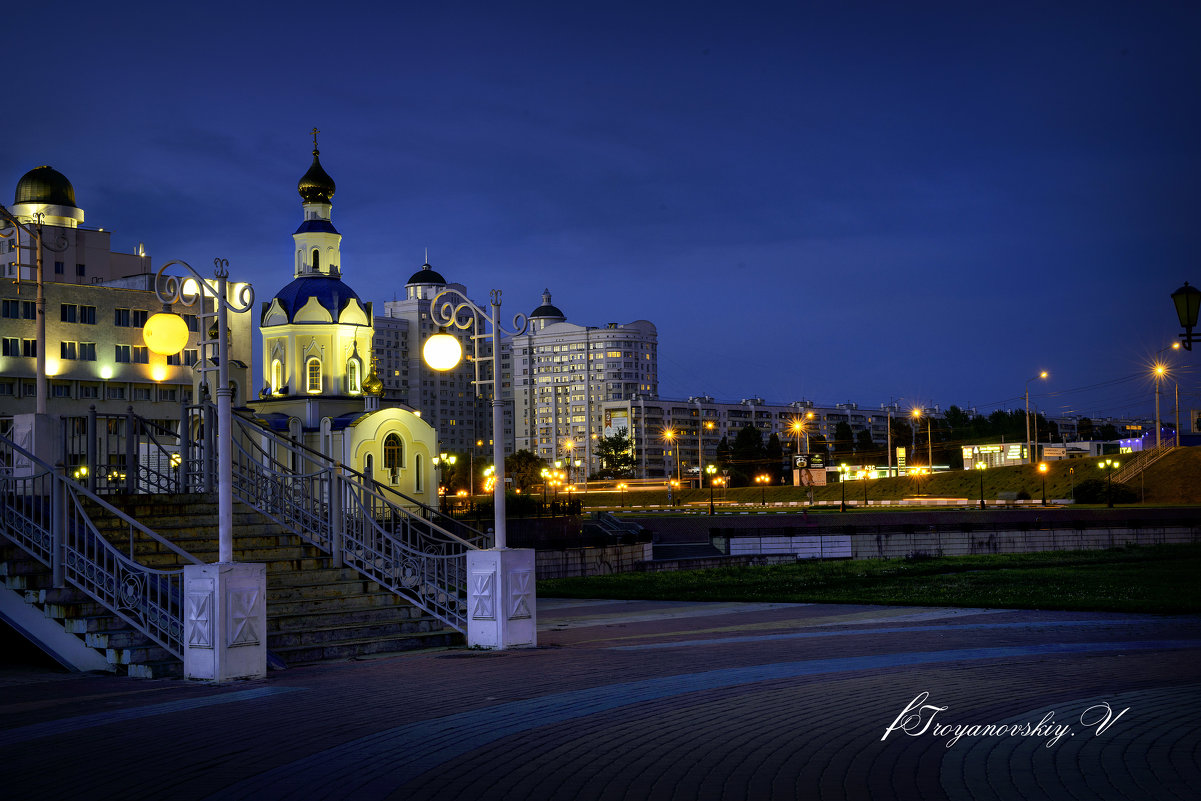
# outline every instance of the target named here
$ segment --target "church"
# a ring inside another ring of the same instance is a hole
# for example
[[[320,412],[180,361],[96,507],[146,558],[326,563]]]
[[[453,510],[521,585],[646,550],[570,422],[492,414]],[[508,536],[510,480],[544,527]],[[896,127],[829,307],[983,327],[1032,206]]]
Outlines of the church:
[[[340,250],[341,235],[332,223],[332,201],[336,185],[320,164],[315,130],[313,163],[298,183],[304,217],[294,234],[293,280],[262,305],[259,324],[262,343],[263,385],[257,400],[248,404],[262,424],[371,477],[411,499],[433,507],[437,502],[437,484],[433,460],[438,452],[437,431],[410,407],[397,403],[381,409],[382,383],[374,370],[372,302],[364,301],[342,278]]]

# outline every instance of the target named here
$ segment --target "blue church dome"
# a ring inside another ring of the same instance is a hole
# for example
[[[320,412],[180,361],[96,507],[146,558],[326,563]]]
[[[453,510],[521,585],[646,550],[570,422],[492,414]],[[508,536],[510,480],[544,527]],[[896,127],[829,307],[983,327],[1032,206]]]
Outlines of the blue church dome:
[[[335,322],[352,300],[358,302],[361,307],[366,308],[357,293],[339,278],[317,275],[297,278],[278,292],[275,296],[287,313],[289,322],[293,322],[295,314],[312,298],[316,298],[319,304],[330,313]]]

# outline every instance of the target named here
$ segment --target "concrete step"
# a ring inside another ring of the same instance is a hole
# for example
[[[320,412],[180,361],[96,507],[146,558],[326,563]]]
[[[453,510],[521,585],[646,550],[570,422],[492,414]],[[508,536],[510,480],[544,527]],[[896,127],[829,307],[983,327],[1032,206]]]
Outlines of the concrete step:
[[[135,646],[109,648],[105,649],[106,658],[113,665],[129,665],[140,664],[148,662],[167,661],[175,658],[169,652],[154,643]],[[149,639],[143,642],[150,643]]]
[[[375,609],[387,609],[399,606],[411,608],[409,604],[390,592],[380,591],[373,593],[360,593],[335,597],[296,600],[269,604],[267,612],[268,619],[288,616],[330,613],[347,613]]]
[[[360,643],[369,640],[395,639],[417,634],[424,634],[441,630],[446,627],[438,621],[425,619],[399,622],[383,622],[317,627],[312,626],[297,630],[272,632],[268,634],[268,647],[273,652],[294,647],[314,645],[331,645],[341,643]]]
[[[325,644],[286,646],[269,649],[289,665],[304,664],[323,661],[355,659],[367,656],[395,653],[427,648],[459,646],[464,644],[463,636],[450,628],[424,633],[416,633],[381,639],[370,638]]]
[[[395,597],[387,599],[389,603],[372,606],[358,605],[358,598],[347,598],[344,606],[321,609],[302,609],[290,611],[269,610],[266,629],[270,632],[302,630],[309,627],[331,627],[339,625],[347,626],[382,623],[407,623],[417,620],[428,620],[429,616],[418,608],[403,603],[397,604]]]
[[[127,627],[123,629],[113,629],[86,633],[84,637],[85,643],[90,647],[102,650],[117,649],[126,649],[145,648],[153,643],[143,634]]]

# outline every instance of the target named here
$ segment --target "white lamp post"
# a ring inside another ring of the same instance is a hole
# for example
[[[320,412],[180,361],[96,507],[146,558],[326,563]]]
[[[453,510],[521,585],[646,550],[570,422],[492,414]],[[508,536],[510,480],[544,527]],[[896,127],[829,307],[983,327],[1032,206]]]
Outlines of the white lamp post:
[[[1033,449],[1033,444],[1031,439],[1030,422],[1029,385],[1032,381],[1040,379],[1046,379],[1048,375],[1047,371],[1040,371],[1039,374],[1027,380],[1025,386],[1025,410],[1026,424],[1027,446],[1028,446],[1027,455],[1028,463],[1033,463],[1035,456]]]
[[[240,288],[237,305],[227,297],[228,259],[214,259],[215,285],[198,274],[188,263],[178,260],[166,263],[155,276],[155,294],[162,303],[192,306],[212,294],[217,318],[218,382],[215,392],[217,402],[218,484],[218,563],[185,566],[185,675],[189,678],[221,681],[266,675],[265,609],[265,564],[234,563],[232,499],[232,394],[228,373],[229,357],[228,312],[245,313],[254,303],[253,289],[245,283]],[[181,330],[177,315],[166,313],[152,316],[142,331],[148,347],[158,353],[178,353],[186,342],[186,323]],[[192,294],[185,291],[186,278],[163,275],[167,269],[177,264],[189,273],[203,289]]]
[[[529,322],[523,314],[514,315],[512,332],[502,329],[500,315],[501,291],[490,291],[491,313],[483,310],[458,290],[449,288],[440,291],[431,299],[431,318],[436,326],[472,332],[477,397],[488,384],[492,389],[493,447],[495,482],[493,489],[495,542],[493,549],[469,551],[467,555],[468,583],[468,646],[501,649],[517,646],[534,646],[536,642],[534,575],[534,550],[507,548],[503,440],[504,436],[501,367],[501,337],[504,332],[517,337],[525,332]],[[445,371],[457,366],[463,349],[452,335],[441,332],[430,336],[422,349],[427,363],[434,370]],[[480,363],[491,360],[492,378],[480,377]],[[491,354],[483,357],[480,346],[481,340],[490,340]],[[490,327],[490,331],[480,331],[480,318]]]

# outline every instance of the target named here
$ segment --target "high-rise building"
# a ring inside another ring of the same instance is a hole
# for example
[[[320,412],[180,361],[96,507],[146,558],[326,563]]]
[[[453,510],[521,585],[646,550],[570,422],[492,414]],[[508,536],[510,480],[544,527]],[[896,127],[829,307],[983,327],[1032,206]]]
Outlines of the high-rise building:
[[[548,461],[566,461],[586,474],[595,470],[595,443],[604,430],[604,403],[626,400],[640,395],[656,397],[658,389],[657,330],[650,321],[640,320],[624,324],[612,323],[599,327],[570,324],[562,311],[552,304],[549,290],[543,293],[542,304],[530,313],[528,332],[510,339],[506,346],[511,352],[515,448],[528,450]]]

